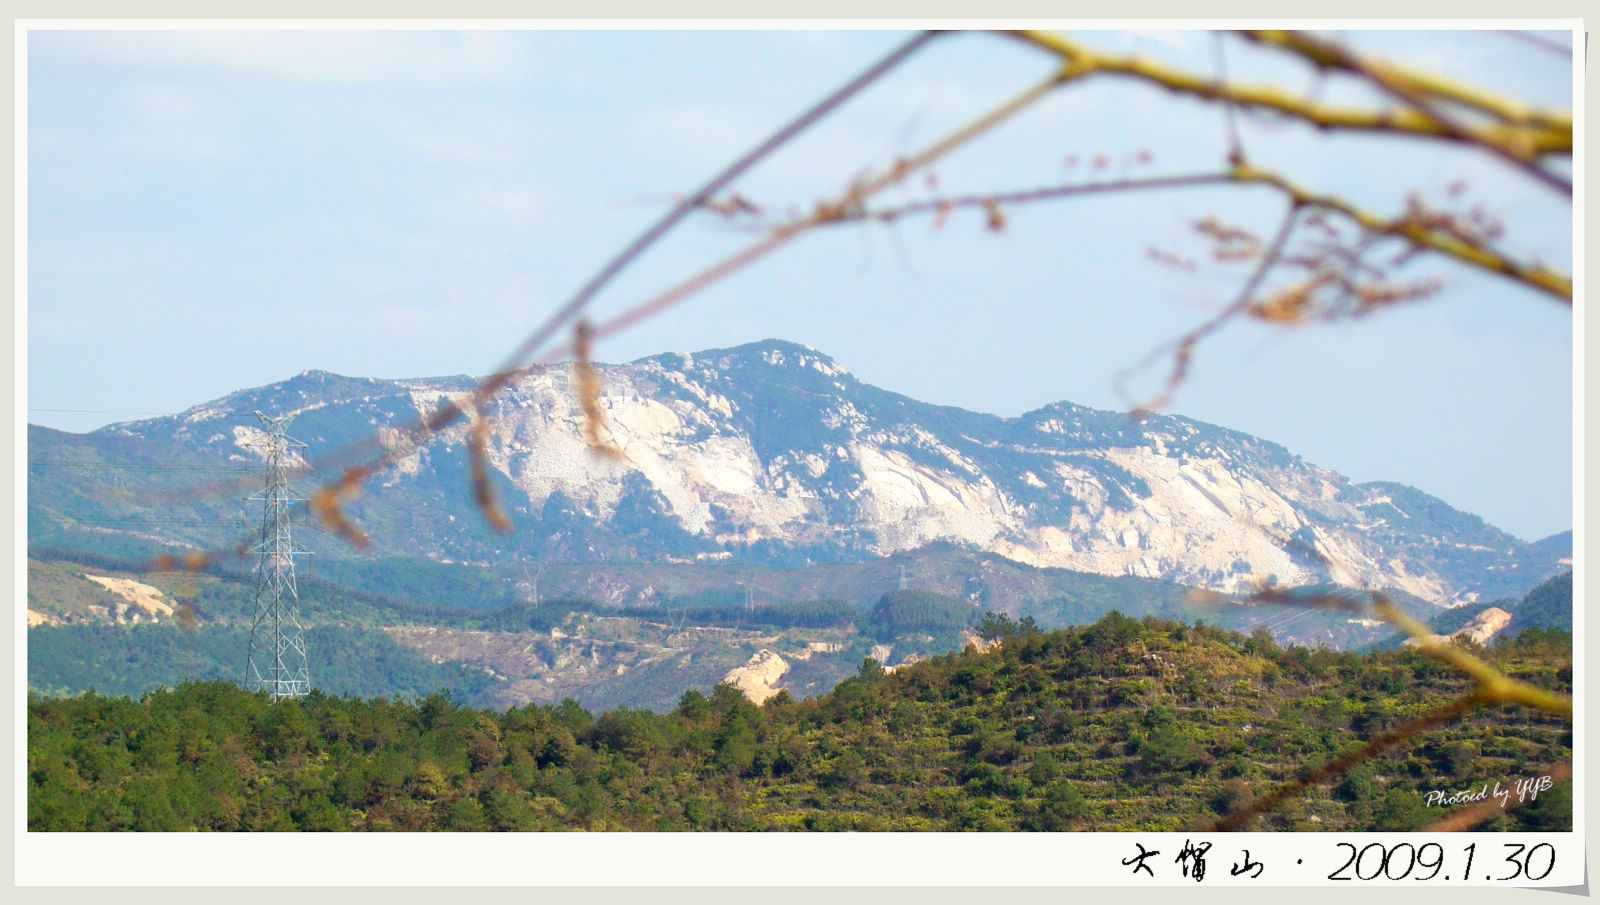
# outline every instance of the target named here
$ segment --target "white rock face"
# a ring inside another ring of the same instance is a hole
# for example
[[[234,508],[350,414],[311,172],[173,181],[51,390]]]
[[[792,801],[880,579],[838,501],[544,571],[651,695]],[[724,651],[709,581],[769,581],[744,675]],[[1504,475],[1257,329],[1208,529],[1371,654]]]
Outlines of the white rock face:
[[[602,435],[622,452],[621,460],[595,455],[585,440],[584,416],[566,367],[552,367],[525,375],[494,397],[490,414],[489,466],[529,499],[533,519],[557,491],[593,520],[610,520],[626,497],[642,492],[702,546],[693,557],[714,560],[746,544],[846,546],[859,553],[885,555],[947,541],[1041,567],[1165,579],[1221,591],[1235,591],[1271,576],[1282,585],[1334,582],[1363,588],[1397,588],[1440,604],[1472,600],[1472,591],[1429,565],[1446,539],[1396,535],[1414,519],[1388,492],[1365,489],[1253,438],[1173,417],[1141,421],[1061,403],[1016,420],[949,412],[871,390],[815,351],[791,344],[765,344],[740,350],[660,357],[602,369]],[[434,474],[448,461],[459,463],[469,427],[464,420],[449,426],[427,447],[407,451],[377,480],[398,492],[421,480],[465,486],[463,476]],[[420,415],[463,397],[461,382],[405,381],[389,385]],[[233,444],[246,455],[259,448],[260,431],[236,425]],[[378,425],[380,443],[395,450],[402,440],[393,425]],[[1455,549],[1495,551],[1452,540]]]
[[[918,548],[935,541],[955,541],[1035,566],[1168,579],[1224,591],[1238,590],[1266,574],[1292,585],[1322,580],[1318,565],[1337,583],[1366,587],[1399,587],[1426,599],[1449,601],[1451,589],[1429,575],[1412,573],[1403,559],[1375,559],[1359,539],[1313,531],[1311,559],[1293,554],[1284,540],[1309,526],[1297,501],[1310,497],[1328,509],[1329,475],[1245,473],[1223,453],[1210,458],[1168,454],[1166,441],[1056,456],[1053,474],[991,475],[923,429],[886,430],[847,401],[823,412],[822,423],[854,434],[828,461],[826,447],[763,462],[747,430],[731,423],[732,403],[693,376],[650,365],[606,368],[601,404],[610,436],[626,457],[619,463],[592,454],[583,438],[582,416],[565,371],[555,369],[527,378],[512,390],[495,419],[490,461],[532,498],[540,501],[556,490],[587,503],[604,519],[616,508],[627,473],[638,473],[662,498],[685,531],[724,543],[820,541],[837,527],[807,516],[826,507],[817,484],[841,458],[859,469],[858,483],[844,491],[856,503],[856,527],[872,531],[871,552],[883,555]],[[1064,523],[1041,523],[995,480],[1060,491],[1078,502]],[[1121,468],[1148,487],[1149,493],[1118,507],[1097,462]],[[1040,426],[1045,434],[1068,433],[1077,426],[1053,419]],[[669,383],[681,391],[674,399],[652,392],[651,382]],[[714,507],[738,530],[713,525]],[[781,352],[765,356],[773,368],[785,364]],[[903,448],[914,443],[924,454],[912,457]]]
[[[1481,645],[1485,644],[1510,624],[1513,618],[1512,614],[1498,607],[1491,607],[1478,614],[1472,622],[1456,633],[1456,637],[1465,637],[1474,642]]]
[[[493,420],[489,461],[535,501],[543,501],[556,491],[591,504],[599,517],[609,517],[621,498],[624,479],[632,471],[663,496],[683,529],[694,535],[709,532],[713,504],[735,514],[757,538],[786,536],[785,525],[806,516],[805,499],[775,493],[762,462],[745,436],[714,431],[729,410],[727,400],[702,391],[695,394],[705,400],[705,408],[652,398],[623,369],[607,369],[600,402],[610,440],[624,453],[621,463],[593,454],[585,440],[582,410],[571,391],[569,375],[557,369],[529,377],[510,390]]]
[[[1313,573],[1295,562],[1276,540],[1304,527],[1294,505],[1276,489],[1254,478],[1238,479],[1217,460],[1175,459],[1143,447],[1107,449],[1103,457],[1146,482],[1152,492],[1126,511],[1110,507],[1104,490],[1092,473],[1063,462],[1058,468],[1057,479],[1083,504],[1066,527],[1042,526],[1026,531],[1022,542],[1000,541],[993,551],[1036,566],[1068,568],[1105,574],[1167,578],[1220,590],[1238,590],[1253,576],[1233,570],[1235,562],[1248,562],[1253,572],[1278,575],[1281,581],[1294,584],[1314,582]]]
[[[1479,613],[1474,619],[1461,629],[1449,636],[1435,635],[1434,639],[1440,641],[1448,641],[1454,638],[1464,638],[1480,645],[1486,644],[1513,621],[1513,614],[1497,607],[1490,607]],[[1408,646],[1416,646],[1421,643],[1415,638],[1409,638],[1404,642]]]
[[[125,620],[138,622],[142,614],[156,622],[162,617],[172,617],[175,613],[174,607],[165,601],[163,592],[152,586],[129,579],[85,574],[84,578],[99,585],[122,597],[131,607],[119,607],[114,614],[115,620],[120,623]]]
[[[761,649],[745,665],[729,671],[722,681],[734,684],[749,700],[760,705],[780,691],[778,685],[782,677],[789,669],[788,663],[776,653],[767,649]]]
[[[1007,506],[1002,494],[986,478],[973,483],[948,472],[939,472],[911,461],[904,453],[860,443],[851,451],[863,475],[863,516],[877,528],[881,553],[918,548],[933,540],[953,540],[990,547],[1004,530],[1021,530],[1022,524],[1005,516]]]

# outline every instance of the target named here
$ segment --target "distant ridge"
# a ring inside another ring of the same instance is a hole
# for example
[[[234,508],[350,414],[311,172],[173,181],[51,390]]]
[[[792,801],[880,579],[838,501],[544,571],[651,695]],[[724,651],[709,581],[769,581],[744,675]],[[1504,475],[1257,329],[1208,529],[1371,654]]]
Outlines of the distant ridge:
[[[1533,546],[1552,555],[1570,560],[1573,554],[1573,531],[1569,529],[1534,542]]]
[[[800,343],[771,340],[731,348],[663,354],[601,368],[606,434],[625,454],[620,463],[590,454],[567,367],[530,372],[494,398],[488,452],[491,485],[519,529],[506,537],[489,530],[472,500],[464,424],[457,423],[374,479],[350,508],[385,554],[482,563],[737,560],[775,565],[859,561],[945,542],[1040,567],[1153,578],[1227,591],[1263,581],[1398,589],[1441,605],[1519,596],[1557,570],[1570,551],[1570,532],[1531,545],[1412,487],[1388,482],[1357,484],[1256,436],[1175,416],[1130,417],[1062,401],[1011,419],[929,404],[862,383],[832,358]],[[281,382],[237,392],[174,416],[127,422],[81,436],[29,427],[29,543],[96,549],[120,541],[218,544],[241,526],[240,492],[175,493],[259,466],[258,429],[238,415],[256,410],[295,414],[293,436],[306,442],[313,460],[363,443],[393,444],[399,428],[472,390],[468,376],[377,381],[310,370]],[[157,519],[146,500],[169,499]],[[322,556],[350,555],[337,541]]]

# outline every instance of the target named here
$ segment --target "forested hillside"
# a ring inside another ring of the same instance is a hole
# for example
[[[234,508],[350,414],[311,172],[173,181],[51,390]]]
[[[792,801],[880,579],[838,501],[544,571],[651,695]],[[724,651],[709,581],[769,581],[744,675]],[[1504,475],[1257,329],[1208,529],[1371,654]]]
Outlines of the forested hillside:
[[[729,686],[687,692],[668,714],[622,709],[595,716],[571,702],[493,712],[464,707],[441,694],[408,701],[313,695],[275,704],[225,682],[193,682],[133,699],[91,694],[65,699],[29,697],[28,820],[29,830],[920,830],[1174,830],[1203,827],[1307,768],[1356,749],[1364,740],[1429,712],[1468,689],[1462,674],[1415,651],[1356,653],[1277,647],[1263,631],[1249,637],[1213,628],[1112,614],[1090,626],[1042,634],[1030,622],[990,619],[985,628],[1004,639],[996,650],[937,656],[888,674],[873,660],[827,695],[800,702],[783,693],[758,708]],[[1570,721],[1507,707],[1484,711],[1428,732],[1255,820],[1251,828],[1283,830],[1415,830],[1445,816],[1424,795],[1539,775],[1572,757]],[[1545,688],[1571,691],[1571,638],[1559,630],[1531,629],[1509,644],[1479,653],[1505,672]],[[1571,794],[1560,784],[1526,807],[1508,810],[1484,828],[1542,830],[1570,827]],[[884,618],[940,619],[936,602],[910,600]]]
[[[1245,633],[1266,624],[1280,643],[1364,644],[1394,631],[1338,613],[1195,603],[1181,585],[1134,577],[1117,578],[1031,567],[952,548],[932,548],[893,560],[784,570],[712,564],[629,564],[542,567],[533,587],[534,572],[387,558],[317,563],[298,583],[312,684],[330,694],[412,697],[445,688],[462,704],[497,709],[573,698],[592,710],[624,706],[669,711],[687,688],[707,689],[766,648],[789,663],[783,684],[796,699],[824,693],[872,654],[889,665],[961,649],[967,631],[989,609],[1051,629],[1094,622],[1110,611],[1216,625]],[[236,679],[241,675],[256,586],[251,575],[217,569],[205,574],[142,571],[136,562],[104,554],[50,552],[28,562],[28,681],[30,689],[49,694],[102,693],[134,696],[187,680]],[[144,610],[106,588],[103,581],[141,589],[172,614]],[[1406,610],[1427,619],[1438,608],[1398,596]],[[905,573],[916,586],[886,593]]]
[[[1507,611],[1513,617],[1503,633],[1513,636],[1532,628],[1554,628],[1571,633],[1573,625],[1573,573],[1568,571],[1548,579],[1519,599],[1514,598],[1480,602],[1442,611],[1429,620],[1434,631],[1441,634],[1450,634],[1459,630],[1489,608],[1498,608]]]

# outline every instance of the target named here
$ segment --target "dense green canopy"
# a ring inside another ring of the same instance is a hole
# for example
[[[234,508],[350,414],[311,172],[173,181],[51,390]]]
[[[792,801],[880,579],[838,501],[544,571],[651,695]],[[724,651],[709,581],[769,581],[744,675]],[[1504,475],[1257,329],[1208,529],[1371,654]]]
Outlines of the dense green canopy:
[[[1450,667],[1411,651],[1358,654],[1275,645],[1264,631],[1248,637],[1208,627],[1111,615],[1088,627],[1050,632],[993,618],[983,628],[1003,641],[998,650],[937,656],[889,674],[872,660],[825,697],[799,702],[782,693],[759,708],[727,685],[687,693],[668,714],[624,709],[593,716],[574,703],[492,712],[463,707],[440,693],[411,702],[323,695],[275,704],[226,682],[193,682],[133,699],[89,694],[68,698],[29,697],[28,822],[29,830],[657,830],[780,829],[1175,830],[1202,826],[1309,767],[1353,750],[1365,739],[1423,715],[1469,687]],[[1257,820],[1255,829],[1413,830],[1445,815],[1423,805],[1426,792],[1515,779],[1571,758],[1571,725],[1561,718],[1510,710],[1481,712],[1422,735]],[[1571,691],[1571,637],[1557,630],[1536,630],[1482,656],[1535,685]],[[1539,830],[1570,827],[1571,795],[1560,785],[1531,806],[1507,811],[1487,828]]]

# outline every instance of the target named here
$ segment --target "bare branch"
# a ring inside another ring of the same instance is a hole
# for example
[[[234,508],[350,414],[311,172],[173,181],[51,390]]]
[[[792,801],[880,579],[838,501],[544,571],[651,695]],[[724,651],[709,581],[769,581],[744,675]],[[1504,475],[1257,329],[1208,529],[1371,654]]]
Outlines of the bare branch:
[[[1462,140],[1432,116],[1413,110],[1376,110],[1320,104],[1287,93],[1275,86],[1223,84],[1146,59],[1103,54],[1056,33],[1028,31],[1010,33],[1024,41],[1064,58],[1074,79],[1102,73],[1128,77],[1207,100],[1227,100],[1245,109],[1267,110],[1297,119],[1322,129],[1379,132],[1422,138]],[[1528,126],[1502,122],[1467,130],[1466,134],[1473,144],[1531,154],[1531,159],[1551,154],[1571,154],[1573,145],[1570,116],[1544,111],[1524,112]],[[1485,103],[1492,103],[1463,88],[1460,93]]]
[[[1244,163],[1245,155],[1237,122],[1236,104],[1232,98],[1223,98],[1229,144],[1228,162],[1232,165],[1238,165]],[[1213,33],[1213,51],[1217,74],[1217,83],[1225,86],[1228,82],[1226,70],[1223,40],[1223,35],[1221,31]]]
[[[1163,391],[1155,400],[1133,407],[1132,414],[1136,417],[1152,413],[1168,405],[1177,388],[1186,380],[1194,349],[1200,341],[1246,310],[1255,298],[1255,293],[1268,272],[1277,264],[1300,213],[1301,205],[1297,202],[1291,202],[1273,240],[1232,303],[1207,321],[1177,340],[1151,353],[1134,369],[1141,369],[1171,348],[1173,364]],[[1129,372],[1125,371],[1118,375],[1116,381],[1120,388]]]
[[[1538,33],[1512,30],[1499,30],[1499,34],[1562,56],[1571,59],[1573,52],[1571,47],[1542,37]]]
[[[1424,625],[1398,608],[1384,595],[1374,593],[1374,610],[1384,619],[1400,628],[1413,638],[1422,652],[1451,664],[1477,681],[1483,698],[1488,704],[1520,704],[1570,718],[1574,712],[1571,697],[1543,690],[1506,676],[1457,645],[1438,638]]]
[[[1482,702],[1477,693],[1456,700],[1417,720],[1373,738],[1356,751],[1335,759],[1284,784],[1267,795],[1253,800],[1239,811],[1217,822],[1214,827],[1216,831],[1232,831],[1240,829],[1256,816],[1275,808],[1285,800],[1305,789],[1340,775],[1382,752],[1427,730],[1452,720],[1481,706]]]
[[[1572,301],[1572,283],[1571,278],[1532,264],[1521,263],[1489,247],[1463,241],[1460,237],[1429,228],[1427,224],[1408,217],[1387,220],[1363,210],[1336,196],[1313,193],[1272,172],[1247,164],[1233,169],[1234,181],[1272,186],[1302,206],[1322,208],[1339,213],[1370,232],[1395,236],[1419,248],[1440,253],[1485,271],[1511,278],[1563,301],[1570,305]]]
[[[1458,85],[1438,77],[1401,69],[1373,59],[1361,57],[1336,43],[1318,39],[1301,32],[1277,31],[1244,32],[1249,39],[1290,51],[1320,68],[1338,70],[1355,75],[1436,123],[1442,136],[1481,147],[1498,155],[1533,178],[1570,196],[1572,184],[1537,165],[1543,151],[1531,133],[1544,128],[1557,135],[1565,128],[1570,153],[1571,120],[1544,113],[1470,87]],[[1491,115],[1514,128],[1491,132],[1454,121],[1434,103],[1441,100],[1461,104]]]
[[[1424,216],[1416,205],[1409,205],[1406,214],[1390,219],[1362,209],[1339,197],[1313,192],[1279,175],[1245,162],[1224,172],[1128,179],[1099,183],[1077,183],[1015,191],[929,199],[889,208],[872,209],[861,207],[839,211],[828,223],[870,221],[891,222],[905,217],[931,213],[943,218],[956,209],[972,207],[985,208],[992,203],[1007,206],[1114,192],[1206,186],[1231,183],[1260,185],[1275,189],[1300,206],[1324,209],[1340,215],[1370,233],[1394,237],[1420,250],[1436,253],[1470,266],[1514,280],[1571,304],[1572,278],[1543,267],[1519,260],[1488,245],[1488,235],[1470,236],[1440,220]]]
[[[922,48],[942,32],[924,31],[914,36],[861,74],[833,92],[725,168],[699,189],[678,203],[659,220],[609,261],[571,298],[513,351],[499,371],[503,373],[518,368],[555,333],[573,321],[599,291],[646,250],[697,208],[709,201],[722,189],[805,130],[822,119]],[[486,384],[487,396],[497,388],[492,377]]]
[[[1520,127],[1547,127],[1556,132],[1565,131],[1569,138],[1574,123],[1570,113],[1544,110],[1494,94],[1484,89],[1455,82],[1437,75],[1361,56],[1338,44],[1319,39],[1305,32],[1287,31],[1244,31],[1244,36],[1254,41],[1291,52],[1320,68],[1341,70],[1362,78],[1373,84],[1411,94],[1420,94],[1468,107],[1504,123]]]
[[[1519,799],[1515,802],[1503,801],[1493,796],[1452,814],[1448,817],[1429,826],[1422,828],[1419,832],[1459,832],[1469,830],[1512,808],[1519,807],[1535,799]],[[1571,763],[1564,763],[1546,768],[1549,772],[1545,774],[1555,783],[1565,782],[1571,779],[1573,769]]]
[[[1206,173],[1173,176],[1123,179],[1099,183],[1076,183],[978,195],[951,196],[914,202],[887,208],[860,208],[830,221],[828,225],[867,221],[891,222],[906,217],[926,214],[945,215],[958,208],[985,208],[991,203],[1007,206],[1124,191],[1177,188],[1224,184],[1235,181],[1230,170]]]
[[[511,534],[514,529],[514,524],[497,500],[490,482],[487,458],[491,422],[483,405],[479,404],[474,406],[467,444],[469,455],[469,470],[475,503],[493,528],[501,534]]]
[[[594,332],[587,320],[581,320],[575,325],[573,342],[576,355],[573,364],[573,381],[584,417],[584,434],[589,449],[594,453],[613,460],[619,460],[625,457],[620,449],[602,435],[605,425],[604,413],[600,404],[601,380],[591,361],[591,349]]]
[[[1477,709],[1505,704],[1519,704],[1572,719],[1572,698],[1540,689],[1505,675],[1457,645],[1437,638],[1422,624],[1399,609],[1387,596],[1377,592],[1357,593],[1345,588],[1263,588],[1245,598],[1246,603],[1290,605],[1356,611],[1360,606],[1359,596],[1367,597],[1377,615],[1405,632],[1418,642],[1420,651],[1455,666],[1478,684],[1475,691],[1418,720],[1374,738],[1358,750],[1330,762],[1282,786],[1269,795],[1252,801],[1242,810],[1217,823],[1217,830],[1237,830],[1252,818],[1272,808],[1300,790],[1346,772],[1350,768],[1423,731]],[[1432,830],[1465,829],[1486,818],[1458,815]],[[1460,825],[1450,825],[1459,818]]]

